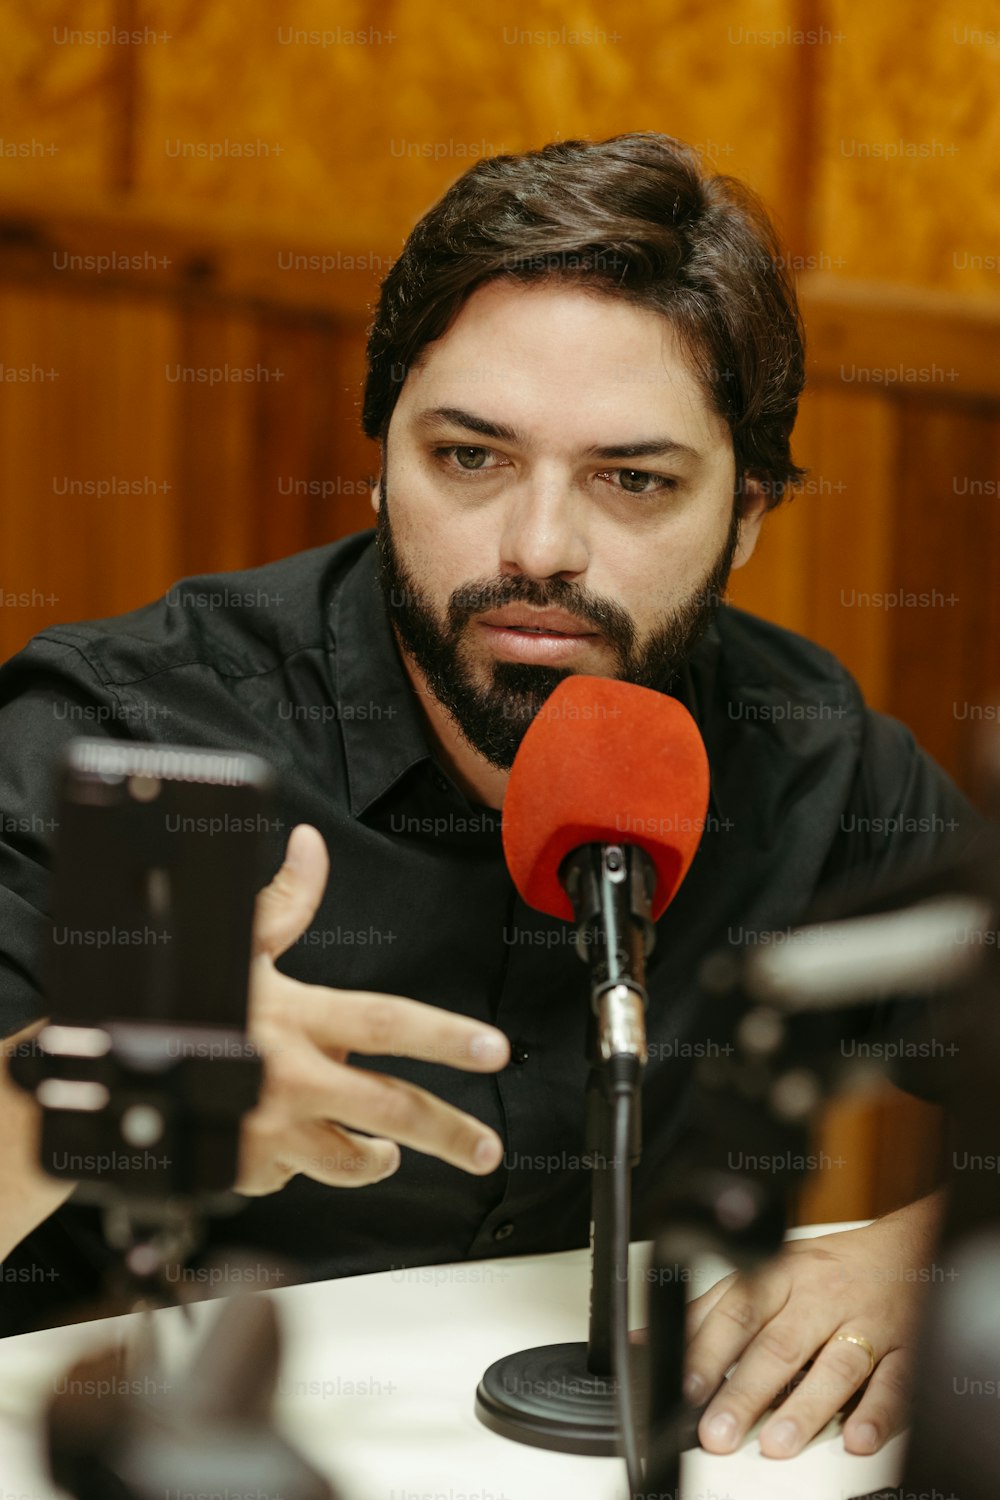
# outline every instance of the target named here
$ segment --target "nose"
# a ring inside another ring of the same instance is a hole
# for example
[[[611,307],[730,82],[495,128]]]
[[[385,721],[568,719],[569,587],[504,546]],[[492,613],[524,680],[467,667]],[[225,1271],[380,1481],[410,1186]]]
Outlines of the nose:
[[[501,536],[501,571],[543,579],[557,576],[572,577],[584,573],[589,561],[589,549],[584,532],[583,498],[575,490],[569,476],[553,469],[533,475],[511,491]]]

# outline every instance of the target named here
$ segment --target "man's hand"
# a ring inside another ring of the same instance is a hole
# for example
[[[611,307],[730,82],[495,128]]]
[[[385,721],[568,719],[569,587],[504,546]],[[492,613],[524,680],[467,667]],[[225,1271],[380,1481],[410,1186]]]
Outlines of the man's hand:
[[[941,1205],[935,1194],[865,1228],[788,1242],[776,1259],[751,1277],[732,1273],[689,1306],[685,1396],[695,1406],[715,1392],[699,1422],[698,1434],[703,1447],[715,1453],[730,1453],[743,1442],[749,1429],[777,1398],[785,1397],[758,1434],[764,1456],[789,1458],[801,1450],[867,1381],[867,1388],[844,1426],[845,1448],[855,1454],[871,1454],[905,1425],[915,1329],[928,1277],[927,1267]],[[870,1359],[863,1345],[836,1337],[839,1333],[860,1337],[870,1343],[876,1363],[869,1379]],[[789,1386],[809,1360],[813,1364],[790,1395]],[[722,1376],[738,1360],[728,1380]]]
[[[502,1031],[434,1007],[397,996],[306,985],[278,972],[274,962],[307,929],[320,903],[330,866],[322,835],[309,825],[297,825],[290,838],[284,864],[256,901],[247,1031],[264,1057],[265,1076],[260,1102],[243,1123],[237,1191],[253,1196],[277,1191],[297,1172],[334,1186],[359,1186],[383,1179],[396,1171],[400,1160],[398,1142],[480,1175],[495,1171],[504,1151],[499,1137],[476,1120],[410,1083],[347,1063],[348,1053],[408,1056],[480,1072],[495,1072],[509,1061],[509,1044]]]

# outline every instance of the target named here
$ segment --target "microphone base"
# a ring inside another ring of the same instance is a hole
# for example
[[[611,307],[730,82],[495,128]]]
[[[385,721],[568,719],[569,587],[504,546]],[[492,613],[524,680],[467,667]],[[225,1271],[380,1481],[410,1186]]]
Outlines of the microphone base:
[[[560,1452],[607,1457],[619,1457],[621,1450],[616,1408],[617,1381],[612,1375],[602,1376],[588,1371],[588,1344],[581,1342],[541,1346],[507,1355],[487,1368],[476,1392],[475,1410],[478,1420],[494,1433],[524,1444]],[[631,1349],[636,1412],[644,1413],[646,1400],[635,1370],[642,1345]]]

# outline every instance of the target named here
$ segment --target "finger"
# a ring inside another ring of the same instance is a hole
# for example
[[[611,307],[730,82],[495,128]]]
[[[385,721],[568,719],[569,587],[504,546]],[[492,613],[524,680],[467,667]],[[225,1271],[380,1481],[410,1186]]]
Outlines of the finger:
[[[409,1082],[328,1058],[322,1054],[299,1046],[274,1049],[267,1058],[262,1104],[277,1119],[330,1121],[415,1148],[478,1175],[494,1171],[502,1159],[503,1145],[498,1136],[476,1119]]]
[[[387,994],[329,989],[317,986],[301,986],[309,993],[297,1017],[309,1039],[321,1050],[375,1056],[403,1056],[486,1073],[504,1067],[509,1060],[509,1043],[503,1031],[429,1004]]]
[[[700,1323],[687,1349],[687,1368],[705,1381],[705,1395],[711,1394],[725,1374],[769,1320],[781,1311],[790,1293],[787,1277],[763,1273],[754,1277],[735,1275],[726,1278],[726,1283]],[[713,1286],[706,1298],[721,1289]]]
[[[707,1316],[731,1287],[738,1273],[734,1271],[720,1280],[700,1296],[689,1303],[686,1310],[686,1337],[689,1343],[698,1331]]]
[[[751,1417],[749,1401],[733,1376],[719,1391],[725,1372],[740,1359],[753,1340],[778,1316],[788,1299],[788,1275],[764,1273],[755,1277],[736,1276],[703,1321],[687,1350],[684,1390],[687,1400],[696,1405],[717,1391],[698,1425],[703,1446],[714,1452],[729,1452],[768,1403],[764,1399]],[[779,1389],[783,1380],[779,1376],[773,1389]]]
[[[399,1148],[390,1141],[357,1135],[331,1123],[316,1121],[290,1121],[265,1110],[251,1112],[244,1123],[236,1191],[248,1196],[257,1196],[280,1190],[295,1174],[302,1173],[331,1186],[361,1186],[382,1180],[398,1169],[400,1158]]]
[[[869,1454],[875,1452],[891,1437],[905,1426],[908,1420],[912,1388],[912,1358],[910,1352],[903,1349],[893,1349],[877,1363],[859,1403],[844,1426],[844,1441],[847,1451],[856,1454]]]
[[[334,1123],[325,1121],[302,1125],[296,1133],[294,1144],[288,1158],[297,1171],[317,1181],[331,1185],[363,1185],[383,1180],[398,1170],[401,1159],[399,1147],[394,1142],[376,1137],[360,1135]]]
[[[407,1081],[346,1065],[341,1068],[335,1108],[328,1102],[326,1113],[339,1123],[389,1139],[477,1175],[492,1173],[501,1163],[504,1147],[498,1136],[474,1118]]]
[[[837,1340],[836,1333],[851,1331],[845,1328],[828,1337],[817,1354],[809,1371],[761,1430],[759,1437],[761,1452],[768,1457],[789,1457],[799,1452],[836,1414],[868,1378],[870,1358],[862,1348],[846,1340]]]
[[[690,1344],[708,1316],[733,1284],[738,1274],[735,1270],[719,1281],[706,1292],[687,1305],[685,1317],[685,1329],[686,1345]],[[686,1353],[683,1393],[689,1404],[695,1407],[701,1406],[716,1388],[701,1371],[692,1367]]]
[[[273,960],[285,952],[308,928],[322,899],[329,873],[329,858],[322,835],[312,825],[300,824],[293,829],[288,842],[284,861],[272,880],[257,896],[254,909],[252,947],[252,955],[268,954]]]

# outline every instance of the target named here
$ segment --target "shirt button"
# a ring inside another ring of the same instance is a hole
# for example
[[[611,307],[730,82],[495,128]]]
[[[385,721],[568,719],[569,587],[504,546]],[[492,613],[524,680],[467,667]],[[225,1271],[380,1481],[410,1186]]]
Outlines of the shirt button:
[[[495,1241],[502,1241],[509,1237],[514,1231],[514,1224],[508,1221],[499,1225],[493,1232],[493,1237]]]
[[[449,783],[443,774],[435,773],[434,778],[434,783],[438,790],[444,792],[448,792],[449,788]]]
[[[528,1048],[522,1042],[515,1042],[511,1049],[511,1059],[516,1064],[523,1064],[528,1060],[529,1054]]]

